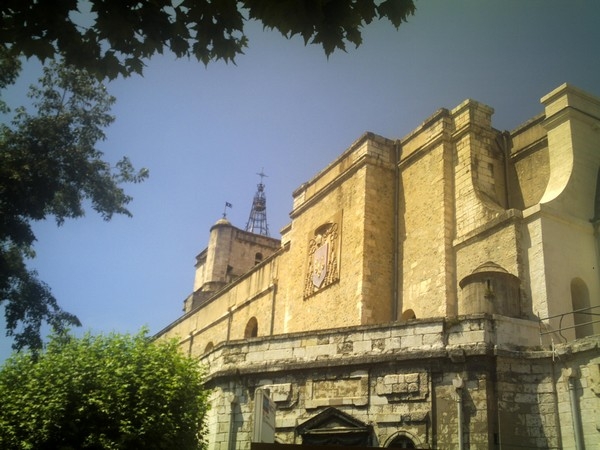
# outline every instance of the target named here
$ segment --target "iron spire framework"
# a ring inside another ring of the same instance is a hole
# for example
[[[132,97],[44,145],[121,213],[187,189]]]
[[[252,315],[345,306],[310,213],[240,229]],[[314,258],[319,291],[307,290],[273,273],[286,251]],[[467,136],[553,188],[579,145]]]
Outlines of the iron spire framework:
[[[252,207],[246,227],[246,231],[266,236],[269,236],[266,212],[266,197],[264,189],[263,177],[267,177],[261,169],[261,172],[256,174],[260,176],[260,181],[253,199]]]

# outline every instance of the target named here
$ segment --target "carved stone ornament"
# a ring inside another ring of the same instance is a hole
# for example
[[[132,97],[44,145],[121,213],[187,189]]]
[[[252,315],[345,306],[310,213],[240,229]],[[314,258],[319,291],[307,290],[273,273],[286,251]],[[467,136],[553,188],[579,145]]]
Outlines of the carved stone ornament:
[[[305,279],[304,298],[309,297],[324,288],[339,280],[339,228],[338,223],[330,222],[322,225],[315,230],[313,236],[309,241],[307,270]]]
[[[324,281],[327,273],[328,254],[329,248],[329,244],[330,243],[326,242],[315,250],[313,255],[312,276],[312,280],[313,284],[316,288],[320,288]]]

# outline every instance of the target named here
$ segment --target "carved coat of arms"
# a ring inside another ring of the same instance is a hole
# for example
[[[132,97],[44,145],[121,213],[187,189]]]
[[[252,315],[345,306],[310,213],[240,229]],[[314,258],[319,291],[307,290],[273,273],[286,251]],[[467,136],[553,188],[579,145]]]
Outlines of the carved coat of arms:
[[[325,279],[327,272],[328,252],[329,248],[329,244],[327,242],[322,245],[316,249],[313,255],[312,268],[312,282],[316,288],[320,288],[322,284]]]
[[[308,297],[339,279],[338,256],[339,241],[338,223],[326,223],[315,230],[314,235],[309,242],[307,275],[305,280],[304,297]]]

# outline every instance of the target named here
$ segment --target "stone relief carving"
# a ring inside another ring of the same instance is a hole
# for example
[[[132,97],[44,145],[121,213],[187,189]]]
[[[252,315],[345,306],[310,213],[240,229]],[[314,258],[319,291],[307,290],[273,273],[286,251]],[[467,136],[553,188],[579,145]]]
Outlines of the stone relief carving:
[[[358,371],[345,377],[338,377],[307,380],[306,385],[305,405],[306,409],[312,409],[325,406],[335,406],[346,405],[363,406],[368,404],[369,396],[369,377],[367,372],[363,371]]]
[[[281,383],[277,384],[268,384],[263,386],[263,388],[268,389],[270,393],[272,399],[276,404],[278,409],[280,410],[293,408],[296,404],[298,399],[298,390],[297,386],[291,383]]]
[[[329,222],[322,225],[315,230],[313,237],[309,240],[308,250],[307,267],[304,290],[304,299],[339,280],[339,227],[338,222]]]
[[[417,372],[415,373],[389,374],[378,378],[376,383],[375,390],[376,394],[380,396],[386,396],[390,403],[396,402],[417,401],[421,401],[426,399],[429,393],[429,383],[427,372]]]

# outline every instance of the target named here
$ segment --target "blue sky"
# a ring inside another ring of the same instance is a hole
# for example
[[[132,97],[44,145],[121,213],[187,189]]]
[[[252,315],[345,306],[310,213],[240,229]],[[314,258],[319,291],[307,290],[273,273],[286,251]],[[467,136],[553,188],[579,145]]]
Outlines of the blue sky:
[[[225,201],[234,204],[227,217],[239,228],[245,227],[261,169],[269,176],[265,179],[269,228],[274,237],[289,220],[293,190],[321,170],[364,132],[371,131],[392,139],[404,136],[441,107],[452,108],[468,97],[494,107],[494,127],[510,130],[543,110],[538,99],[565,81],[600,96],[600,2],[551,0],[459,1],[417,0],[417,13],[397,31],[385,20],[365,27],[363,46],[335,53],[328,60],[318,46],[304,46],[301,39],[286,40],[277,33],[264,31],[257,23],[248,26],[249,48],[234,64],[214,63],[206,67],[194,61],[176,60],[169,54],[148,60],[145,75],[111,82],[107,88],[118,99],[113,111],[117,118],[100,146],[108,160],[115,161],[128,154],[136,166],[150,169],[150,178],[142,184],[130,186],[132,218],[118,217],[107,223],[90,211],[84,219],[67,222],[59,229],[52,220],[35,224],[37,258],[30,263],[50,286],[63,308],[77,315],[83,323],[82,330],[136,332],[145,324],[153,334],[180,316],[183,300],[192,290],[195,257],[206,245],[210,226],[221,217]],[[28,63],[20,82],[3,96],[14,106],[25,102],[26,86],[39,77],[39,63]],[[11,340],[0,336],[0,361],[9,355]]]

